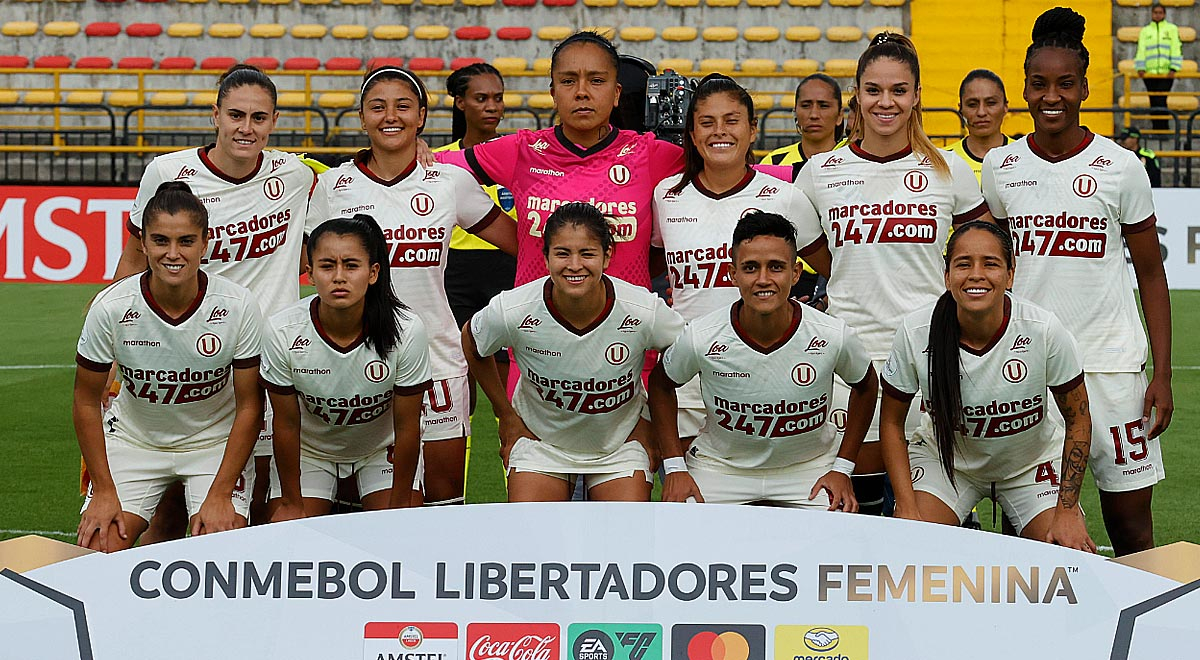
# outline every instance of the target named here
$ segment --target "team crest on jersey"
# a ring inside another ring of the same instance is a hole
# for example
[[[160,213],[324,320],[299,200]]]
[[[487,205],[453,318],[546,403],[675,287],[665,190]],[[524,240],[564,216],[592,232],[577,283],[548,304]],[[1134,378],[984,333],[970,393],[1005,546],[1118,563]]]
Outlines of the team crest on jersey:
[[[1113,165],[1113,161],[1106,158],[1102,156],[1098,156],[1096,159],[1089,164],[1089,167],[1100,169],[1104,169],[1105,168]]]
[[[625,185],[630,181],[631,177],[630,171],[627,166],[620,164],[615,164],[609,168],[608,176],[611,182],[617,185]]]
[[[1002,168],[1007,168],[1016,164],[1019,160],[1019,156],[1014,154],[1010,154],[1005,157],[1000,167]]]
[[[807,353],[814,353],[821,354],[829,343],[825,340],[814,336],[810,341],[805,351]]]
[[[218,324],[223,323],[228,314],[228,310],[226,309],[217,307],[211,311],[206,323],[211,323]]]
[[[1032,338],[1020,334],[1019,333],[1010,349],[1011,352],[1026,352],[1032,343]]]
[[[132,309],[127,309],[119,323],[122,325],[132,325],[140,316],[139,312]]]
[[[286,186],[281,178],[273,176],[263,182],[263,193],[269,200],[276,201],[280,199],[284,196]]]
[[[636,319],[628,315],[627,314],[617,330],[623,332],[635,332],[641,324],[640,319]]]
[[[428,193],[418,193],[411,198],[410,205],[413,212],[420,216],[426,216],[433,212],[435,206],[433,198]]]
[[[540,154],[544,154],[546,150],[551,146],[546,140],[539,138],[537,141],[530,145],[529,145],[531,149]]]
[[[623,363],[630,357],[630,350],[627,345],[618,342],[610,345],[606,348],[605,353],[606,361],[615,366]]]
[[[817,380],[817,369],[810,364],[806,363],[798,363],[793,368],[791,374],[792,380],[797,386],[804,387],[812,385]]]
[[[339,176],[333,187],[333,191],[343,190],[347,188],[354,180],[352,176],[343,174]]]
[[[534,318],[528,314],[518,327],[518,330],[531,331],[536,327],[540,326],[541,322],[539,319]]]
[[[296,336],[289,349],[289,351],[305,351],[311,342],[309,339],[301,336]]]
[[[728,350],[728,346],[715,341],[710,347],[705,354],[705,357],[709,357],[715,359],[721,359],[721,356]]]
[[[368,363],[364,368],[364,375],[370,382],[377,383],[382,382],[388,377],[389,369],[387,364],[379,360],[375,360]]]
[[[205,357],[212,357],[216,355],[220,352],[222,344],[220,338],[216,334],[210,333],[204,333],[197,339],[196,348],[199,354]]]
[[[780,190],[777,186],[765,186],[756,194],[756,198],[762,199],[771,197],[778,194]]]
[[[1013,358],[1007,361],[1004,365],[1002,370],[1005,380],[1011,383],[1016,384],[1020,383],[1025,380],[1028,373],[1027,367],[1022,360]]]
[[[423,178],[423,182],[425,182],[437,180],[440,175],[440,171],[436,170],[425,170]]]
[[[820,166],[823,168],[835,167],[843,163],[844,159],[836,155],[832,155]]]
[[[272,173],[276,171],[288,161],[284,158],[280,158],[278,159],[273,159],[271,162],[271,171]]]
[[[1082,198],[1088,198],[1094,195],[1098,189],[1098,185],[1096,181],[1092,176],[1085,174],[1081,174],[1076,177],[1072,184],[1072,188],[1076,195]]]
[[[905,174],[904,179],[904,183],[907,189],[914,193],[920,193],[926,190],[928,186],[928,177],[924,172],[913,170]]]
[[[844,433],[846,427],[846,423],[848,415],[847,410],[838,408],[832,411],[829,418],[831,422],[839,433]]]
[[[181,167],[175,179],[177,181],[184,180],[196,175],[198,171],[185,165]]]
[[[617,158],[621,158],[632,153],[636,150],[636,144],[632,143],[624,146],[617,154]]]

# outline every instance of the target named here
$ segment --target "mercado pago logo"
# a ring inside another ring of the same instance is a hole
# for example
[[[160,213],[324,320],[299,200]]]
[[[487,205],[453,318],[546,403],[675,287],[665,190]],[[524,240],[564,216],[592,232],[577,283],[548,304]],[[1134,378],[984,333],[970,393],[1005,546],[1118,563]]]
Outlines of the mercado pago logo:
[[[458,645],[458,627],[456,623],[448,622],[368,622],[364,628],[363,660],[456,660],[461,657]]]
[[[467,629],[467,647],[465,656],[466,660],[557,660],[561,659],[560,630],[556,623],[469,623]]]
[[[855,625],[805,624],[807,625],[777,625],[774,634],[774,660],[868,660],[868,626]]]
[[[735,624],[677,624],[672,627],[671,636],[671,660],[766,660],[766,631],[763,625]]]
[[[643,623],[571,623],[568,629],[566,660],[663,660],[663,630],[660,625]]]

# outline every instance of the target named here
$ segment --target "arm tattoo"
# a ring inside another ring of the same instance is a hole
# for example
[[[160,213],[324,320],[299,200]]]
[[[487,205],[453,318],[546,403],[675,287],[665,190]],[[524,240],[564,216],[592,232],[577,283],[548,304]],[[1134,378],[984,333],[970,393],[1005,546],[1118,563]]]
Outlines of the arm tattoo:
[[[1091,423],[1086,390],[1082,387],[1078,387],[1060,395],[1055,393],[1055,398],[1066,423],[1059,501],[1061,508],[1071,510],[1077,505],[1083,478],[1087,465],[1091,439]]]

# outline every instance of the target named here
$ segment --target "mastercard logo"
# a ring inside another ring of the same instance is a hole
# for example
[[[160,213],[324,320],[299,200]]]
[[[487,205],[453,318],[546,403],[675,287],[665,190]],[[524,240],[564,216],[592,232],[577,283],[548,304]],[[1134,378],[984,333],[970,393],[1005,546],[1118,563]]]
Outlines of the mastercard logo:
[[[730,631],[718,634],[710,631],[697,633],[688,643],[687,652],[687,660],[748,660],[750,653],[750,645],[746,638],[739,633]]]

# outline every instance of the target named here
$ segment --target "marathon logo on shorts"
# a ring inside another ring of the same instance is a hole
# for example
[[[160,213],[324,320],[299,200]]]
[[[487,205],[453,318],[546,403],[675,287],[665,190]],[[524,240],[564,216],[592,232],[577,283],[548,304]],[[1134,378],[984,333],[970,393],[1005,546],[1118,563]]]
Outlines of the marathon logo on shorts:
[[[126,310],[122,318],[119,322],[120,325],[132,325],[136,320],[140,318],[140,314],[131,308]]]
[[[211,311],[206,323],[219,324],[224,323],[225,320],[229,313],[227,309],[217,307]]]
[[[1001,165],[1001,169],[1007,168],[1015,165],[1019,160],[1019,155],[1011,154],[1006,156]]]
[[[350,186],[354,180],[353,176],[344,174],[339,176],[333,187],[334,191],[344,190]]]
[[[184,165],[177,174],[175,178],[176,181],[185,180],[195,176],[198,172],[194,169]]]
[[[458,627],[456,623],[446,622],[429,623],[401,622],[370,622],[365,625],[364,634],[364,660],[456,660],[460,657],[458,641]]]
[[[1034,428],[1043,420],[1045,413],[1044,398],[1041,394],[1020,400],[1003,402],[994,400],[985,405],[973,406],[963,406],[963,419],[968,434],[974,438],[987,439],[1010,437]]]
[[[467,629],[467,660],[558,660],[560,656],[560,627],[554,623],[469,623]]]

